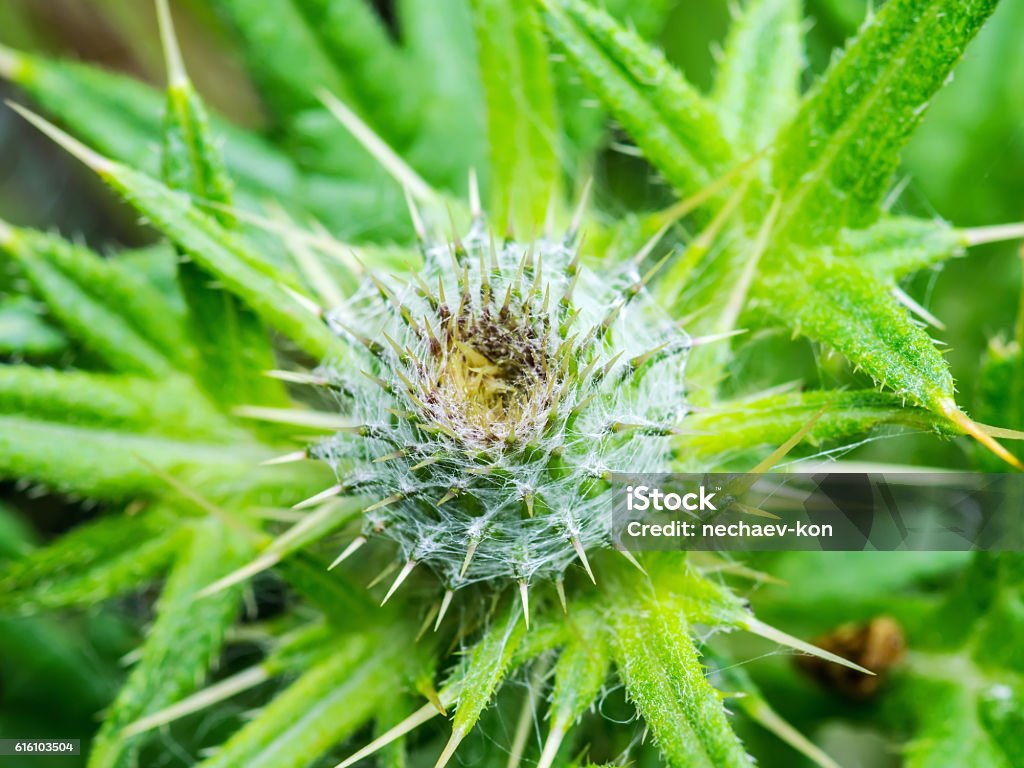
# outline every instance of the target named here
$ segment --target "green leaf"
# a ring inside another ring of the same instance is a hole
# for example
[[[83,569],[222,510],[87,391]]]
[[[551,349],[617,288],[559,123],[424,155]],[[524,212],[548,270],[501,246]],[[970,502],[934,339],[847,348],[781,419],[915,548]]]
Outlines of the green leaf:
[[[331,656],[309,669],[262,710],[258,716],[240,729],[210,758],[199,764],[203,768],[303,768],[312,763],[371,719],[376,709],[392,697],[394,688],[400,683],[401,665],[396,663],[396,653],[378,640],[374,649],[374,637],[363,635],[346,639]]]
[[[500,223],[511,219],[522,231],[537,231],[544,220],[549,202],[561,186],[558,153],[559,128],[555,111],[555,95],[549,66],[547,45],[536,9],[531,4],[512,0],[473,0],[474,20],[487,109],[487,132],[490,148],[491,192],[492,204],[488,210]]]
[[[340,351],[341,346],[318,317],[311,313],[286,287],[299,288],[297,281],[291,274],[280,272],[239,236],[226,230],[208,215],[197,209],[189,198],[130,168],[100,156],[44,120],[19,107],[19,112],[89,167],[162,231],[180,248],[222,281],[225,287],[237,295],[270,324],[292,339],[300,348],[320,360]]]
[[[396,0],[398,23],[414,77],[408,84],[422,93],[423,99],[417,110],[418,131],[416,139],[408,152],[408,161],[436,186],[456,191],[465,189],[468,171],[473,167],[482,173],[488,168],[487,157],[485,99],[480,79],[471,15],[466,0],[435,0],[427,4],[419,0]]]
[[[943,85],[971,39],[992,12],[999,0],[894,0],[885,4],[828,70],[783,136],[775,156],[774,177],[785,196],[780,228],[794,237],[822,242],[844,226],[864,227],[878,216],[878,205],[887,191],[899,161],[899,153],[932,97]]]
[[[748,0],[732,23],[715,84],[714,97],[723,132],[737,150],[747,153],[762,149],[773,140],[781,127],[796,111],[800,95],[800,75],[804,65],[801,0]]]
[[[52,356],[64,350],[67,345],[67,340],[61,333],[45,322],[37,305],[27,297],[16,296],[8,298],[0,299],[0,355],[11,356],[41,357]]]
[[[1024,430],[1024,356],[1021,352],[1021,342],[1016,340],[1008,343],[995,340],[990,343],[982,362],[978,383],[977,399],[978,403],[978,418],[983,422],[1011,429]],[[975,460],[988,471],[1002,471],[999,462],[989,454],[979,451]],[[1024,308],[1022,309],[1019,329],[1024,330]]]
[[[412,88],[395,86],[409,81],[414,75],[404,57],[372,7],[362,0],[294,0],[295,7],[321,41],[325,52],[338,70],[343,72],[351,95],[379,132],[393,144],[403,145],[413,129],[416,117],[414,107],[419,103],[419,94]]]
[[[148,465],[156,466],[180,478],[186,484],[213,488],[237,486],[240,478],[252,478],[259,462],[268,457],[270,451],[253,444],[226,444],[135,434],[116,430],[81,427],[12,415],[0,415],[0,477],[38,482],[61,492],[81,494],[101,499],[129,499],[140,494],[151,494],[167,487]]]
[[[141,587],[156,578],[172,560],[187,538],[167,515],[148,512],[140,516],[114,515],[79,526],[50,544],[0,569],[0,614],[25,614],[70,607],[92,607],[103,600]]]
[[[565,50],[586,85],[598,96],[615,119],[625,127],[645,155],[676,188],[684,193],[697,191],[729,167],[734,155],[723,137],[716,114],[708,101],[639,36],[628,31],[607,14],[580,0],[539,0],[549,32]]]
[[[611,664],[611,652],[603,630],[602,618],[595,610],[574,611],[570,621],[570,639],[562,650],[554,670],[554,683],[551,697],[550,718],[550,730],[542,752],[541,764],[552,765],[564,737],[571,727],[598,698],[608,676]]]
[[[161,709],[195,690],[205,678],[209,667],[219,656],[225,630],[233,621],[241,603],[241,589],[228,590],[200,600],[195,597],[201,589],[247,556],[248,548],[237,532],[228,529],[219,520],[209,519],[193,525],[188,546],[181,552],[157,603],[155,620],[141,648],[141,656],[108,712],[93,744],[88,763],[89,768],[112,768],[133,765],[140,738],[123,739],[119,731],[142,716]]]
[[[328,621],[341,628],[359,627],[383,620],[382,616],[389,616],[389,606],[382,607],[370,599],[364,586],[355,583],[342,572],[328,570],[329,562],[310,553],[300,551],[280,563],[277,568],[284,580],[315,607],[320,610]]]
[[[730,768],[734,766],[752,766],[753,762],[731,730],[719,696],[707,681],[682,612],[666,610],[658,601],[630,592],[630,600],[642,602],[643,610],[638,610],[636,605],[618,605],[610,609],[607,617],[615,659],[629,697],[648,726],[666,763],[675,768]]]
[[[947,602],[907,643],[912,650],[891,694],[890,708],[898,723],[912,727],[915,734],[905,749],[907,768],[948,768],[967,764],[984,768],[1010,768],[1018,763],[1024,744],[1024,655],[1021,651],[1024,634],[1023,596],[1024,559],[1020,553],[1001,553],[979,553],[957,587],[950,594]]]
[[[10,228],[0,224],[0,247],[16,260],[30,280],[34,289],[46,302],[52,314],[73,334],[114,368],[140,373],[166,375],[173,367],[188,368],[194,353],[184,335],[180,317],[152,286],[114,261],[105,260],[83,247],[74,245],[55,236],[30,230]]]
[[[954,229],[944,221],[937,219],[920,219],[908,217],[885,217],[866,229],[858,230],[845,230],[840,233],[837,252],[856,260],[862,265],[884,279],[895,282],[920,270],[940,265],[949,259],[962,254],[968,243],[963,233]]]
[[[274,358],[267,336],[258,319],[235,297],[213,284],[210,275],[189,258],[179,260],[178,279],[189,310],[192,337],[197,339],[202,362],[200,376],[207,389],[226,403],[282,403],[285,399],[283,386],[260,374],[274,367]],[[168,73],[167,100],[162,149],[162,178],[170,188],[182,190],[205,202],[220,205],[211,215],[227,229],[235,228],[234,217],[226,210],[232,203],[232,187],[209,124],[205,107],[184,70],[166,2],[158,4]]]
[[[829,251],[802,251],[798,261],[791,256],[762,278],[755,301],[795,330],[840,352],[871,376],[875,381],[917,404],[937,413],[950,415],[953,410],[953,382],[948,365],[926,332],[889,293],[889,286],[865,269],[849,262],[838,263]]]
[[[893,424],[919,429],[948,433],[946,422],[925,410],[904,407],[899,396],[873,391],[808,391],[783,394],[762,395],[725,402],[687,417],[680,427],[681,433],[677,440],[677,455],[681,461],[706,461],[708,457],[763,446],[779,446],[820,414],[805,439],[814,446],[847,440],[884,424]]]
[[[321,87],[340,95],[347,96],[348,92],[342,76],[325,53],[314,31],[301,15],[291,0],[282,0],[269,8],[258,0],[216,0],[211,5],[231,27],[240,41],[247,68],[274,118],[280,124],[286,124],[298,114],[309,109],[319,110],[316,92]]]
[[[40,419],[65,425],[94,426],[143,433],[182,437],[243,441],[248,436],[245,431],[233,425],[184,377],[171,375],[159,381],[125,374],[111,374],[43,369],[22,365],[0,365],[0,413]]]
[[[525,630],[525,622],[518,602],[513,602],[503,615],[496,617],[494,623],[476,644],[465,666],[457,674],[461,674],[461,688],[451,736],[438,762],[438,766],[443,766],[450,760],[458,746],[474,727],[483,711],[490,703],[509,670],[510,665],[523,638]]]
[[[157,176],[160,163],[159,153],[153,151],[161,132],[164,99],[160,92],[130,77],[110,73],[96,67],[73,62],[57,61],[0,47],[0,51],[10,57],[12,67],[0,69],[0,76],[13,82],[59,121],[92,147],[133,167]],[[235,128],[223,120],[213,119],[214,133],[225,138],[223,150],[229,173],[249,199],[260,200],[269,194],[289,201],[296,197],[297,172],[290,159],[252,133]]]
[[[593,154],[598,151],[607,129],[607,114],[595,101],[590,92],[583,85],[573,67],[558,57],[551,64],[557,97],[556,102],[565,137],[569,145],[566,149],[569,155],[563,159],[563,164],[569,163],[568,173],[588,172]],[[602,4],[610,14],[648,39],[658,39],[672,8],[672,3],[667,0],[653,0],[639,4],[624,0],[615,0]]]
[[[294,282],[294,278],[278,273],[268,265],[239,237],[227,231],[192,204],[188,198],[175,194],[155,181],[124,166],[116,165],[101,174],[108,183],[198,263],[215,276],[230,291],[246,302],[263,320],[290,338],[302,349],[315,357],[322,359],[339,350],[339,345],[321,321],[282,288]]]

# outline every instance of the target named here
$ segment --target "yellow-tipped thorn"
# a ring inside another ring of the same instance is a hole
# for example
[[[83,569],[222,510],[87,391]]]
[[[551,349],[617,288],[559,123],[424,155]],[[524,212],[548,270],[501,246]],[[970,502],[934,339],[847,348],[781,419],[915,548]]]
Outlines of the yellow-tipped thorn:
[[[318,98],[339,122],[350,132],[390,175],[412,194],[417,200],[430,200],[436,198],[436,192],[384,141],[359,117],[336,97],[325,89],[319,89]]]
[[[325,431],[351,431],[361,428],[352,424],[350,419],[340,415],[311,409],[295,408],[280,408],[256,406],[238,406],[232,409],[233,414],[241,418]]]
[[[323,318],[326,311],[310,298],[284,284],[283,289],[287,293],[301,306],[306,310],[318,318]]]
[[[454,487],[449,489],[443,497],[437,502],[437,506],[441,506],[457,496],[458,494],[458,489]]]
[[[547,738],[545,741],[542,752],[535,768],[551,768],[553,764],[563,740],[566,729],[560,718],[553,721]]]
[[[306,450],[300,450],[262,461],[260,466],[269,466],[290,463],[307,460],[309,457]]]
[[[360,535],[355,538],[335,560],[328,566],[328,570],[332,570],[343,562],[360,548],[367,543],[368,539],[364,535]]]
[[[408,187],[403,187],[403,191],[407,207],[414,231],[418,240],[423,241],[426,239],[426,229],[423,223],[422,218],[411,193]]]
[[[998,427],[979,423],[976,422],[977,426],[987,434],[996,438],[1012,440],[1024,440],[1024,431]]]
[[[405,494],[400,492],[391,495],[367,507],[364,512],[368,513],[395,503],[405,498]]]
[[[519,591],[523,609],[526,629],[529,629],[530,619],[529,608],[528,587],[525,581],[519,581]]]
[[[276,369],[264,371],[263,375],[269,378],[290,383],[315,386],[327,386],[330,382],[324,377],[297,371],[279,370]]]
[[[967,246],[971,247],[984,244],[1019,239],[1024,239],[1024,223],[1013,223],[1000,225],[988,226],[964,230],[961,233]],[[0,60],[2,60],[2,49],[0,49]],[[2,73],[2,65],[0,65],[0,73]]]
[[[868,675],[874,676],[876,673],[836,654],[801,640],[755,618],[751,616],[746,618],[743,628],[770,641],[787,646],[803,653],[821,658]]]
[[[43,133],[87,166],[101,175],[108,174],[115,168],[116,164],[109,159],[95,152],[91,149],[34,112],[14,102],[7,101],[8,106]]]
[[[967,434],[975,439],[995,455],[1019,471],[1024,471],[1024,464],[981,427],[960,410],[952,399],[948,398],[939,403],[943,414]]]
[[[450,606],[454,594],[453,590],[450,589],[445,592],[441,602],[441,605],[434,624],[433,631],[437,632]]]
[[[555,586],[557,594],[563,613],[567,614],[567,602],[563,580],[559,578],[555,582]]]
[[[617,551],[621,553],[630,563],[647,577],[648,573],[632,553],[623,548],[616,547]]]
[[[918,316],[926,323],[938,329],[943,331],[947,329],[946,325],[938,318],[910,296],[898,286],[893,286],[891,290],[892,295],[912,313]]]
[[[534,494],[529,493],[524,496],[524,501],[527,508],[528,516],[532,518],[534,515]]]
[[[458,747],[467,734],[461,729],[454,729],[452,734],[441,755],[436,763],[434,768],[444,768],[449,763]]]
[[[478,219],[482,217],[483,213],[480,196],[477,174],[475,168],[470,168],[468,181],[469,191],[470,212],[473,219]]]
[[[199,599],[207,597],[225,590],[277,564],[281,558],[281,554],[276,552],[268,552],[258,557],[248,564],[202,589],[196,596]]]
[[[467,571],[469,566],[476,551],[479,542],[475,539],[471,539],[467,549],[466,555],[460,569],[459,578],[462,579]]]
[[[385,605],[404,581],[405,581],[417,564],[415,560],[411,560],[405,564],[386,594],[382,601],[381,606]]]
[[[169,86],[180,86],[188,83],[188,77],[183,62],[167,0],[156,0],[156,9],[160,36],[164,54],[166,72]]]
[[[441,460],[442,456],[439,455],[430,457],[418,463],[409,469],[413,471],[421,469],[431,465]]]
[[[372,589],[382,582],[385,578],[398,569],[398,564],[396,561],[392,561],[376,576],[367,584],[367,589]]]
[[[574,239],[578,233],[582,225],[582,221],[586,211],[589,201],[590,192],[592,187],[593,177],[587,179],[581,192],[578,204],[573,214],[567,234],[568,239]]]
[[[424,618],[414,639],[415,644],[419,642],[434,622],[435,618],[439,612],[440,603],[434,603]]]
[[[571,538],[572,545],[577,555],[585,569],[591,581],[596,585],[596,580],[583,547],[577,535],[573,535]]]
[[[432,704],[426,704],[407,718],[384,733],[365,747],[347,758],[333,768],[348,768],[373,754],[439,714]]]
[[[747,333],[747,329],[738,329],[721,333],[711,334],[704,336],[691,338],[689,343],[691,347],[696,347],[732,338],[742,334]]]
[[[344,487],[341,483],[332,486],[310,497],[295,504],[292,508],[297,510],[312,507],[338,495],[343,491]]]

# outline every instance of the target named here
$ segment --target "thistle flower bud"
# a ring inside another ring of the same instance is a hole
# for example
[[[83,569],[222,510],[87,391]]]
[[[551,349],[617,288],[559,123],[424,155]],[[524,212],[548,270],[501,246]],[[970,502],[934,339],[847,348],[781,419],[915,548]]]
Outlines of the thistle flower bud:
[[[322,366],[319,372],[333,384],[342,409],[362,428],[337,433],[313,448],[310,454],[329,463],[350,490],[379,499],[366,510],[364,535],[381,534],[397,543],[404,561],[430,567],[451,591],[479,581],[514,581],[526,585],[539,578],[557,578],[578,558],[589,569],[585,552],[611,544],[611,473],[668,471],[671,432],[687,411],[684,370],[691,339],[654,305],[634,264],[606,274],[582,265],[575,237],[545,237],[527,244],[508,239],[498,244],[479,217],[463,238],[423,243],[423,270],[411,278],[372,276],[349,303],[327,314],[328,325],[357,350],[357,362]]]

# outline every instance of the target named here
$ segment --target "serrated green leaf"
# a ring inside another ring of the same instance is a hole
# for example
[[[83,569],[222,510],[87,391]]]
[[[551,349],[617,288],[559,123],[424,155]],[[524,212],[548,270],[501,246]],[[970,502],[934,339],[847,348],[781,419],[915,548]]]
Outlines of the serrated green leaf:
[[[269,109],[279,124],[285,124],[302,111],[320,108],[315,94],[318,88],[325,88],[339,95],[349,95],[343,78],[325,53],[313,30],[302,17],[291,0],[282,0],[270,8],[258,0],[217,0],[211,5],[231,27],[240,41],[248,69]]]
[[[552,195],[557,199],[560,186],[559,131],[555,110],[555,94],[548,62],[549,54],[536,9],[531,4],[506,0],[472,0],[478,52],[486,100],[491,175],[491,214],[498,221],[512,220],[522,231],[536,231],[543,222]]]
[[[786,196],[780,229],[793,237],[822,242],[844,226],[862,227],[874,220],[899,162],[899,153],[933,95],[941,88],[972,38],[994,9],[998,0],[893,0],[879,10],[824,75],[780,141],[774,163],[775,180]]]
[[[80,63],[52,60],[41,56],[4,49],[13,59],[13,68],[0,73],[0,77],[8,78],[64,125],[68,126],[92,147],[133,167],[157,176],[160,163],[159,153],[153,151],[161,132],[164,99],[160,92],[132,78]],[[225,137],[223,152],[231,176],[250,199],[258,199],[271,194],[287,199],[296,198],[297,170],[288,158],[252,133],[234,128],[224,120],[213,119],[216,135]]]
[[[192,524],[188,545],[182,550],[157,603],[155,620],[141,648],[141,656],[108,712],[93,744],[88,763],[89,768],[118,768],[135,764],[133,757],[140,741],[138,737],[124,739],[119,731],[143,715],[159,710],[195,690],[205,678],[209,668],[219,655],[225,629],[232,623],[241,603],[241,589],[228,590],[200,600],[195,598],[199,591],[249,555],[249,549],[243,538],[218,520],[211,519]]]
[[[819,250],[802,252],[798,267],[781,267],[764,276],[756,294],[757,302],[796,331],[836,349],[869,374],[875,381],[917,404],[937,413],[948,413],[953,399],[953,381],[948,365],[928,335],[890,295],[888,286],[868,271],[850,263],[837,264],[831,253]]]
[[[64,350],[67,346],[67,339],[56,329],[45,322],[37,305],[27,297],[17,296],[0,299],[0,355],[9,356],[41,357],[52,356]]]
[[[271,452],[256,445],[232,445],[136,434],[116,430],[80,427],[17,416],[0,415],[0,477],[38,482],[59,491],[106,499],[129,499],[137,495],[151,494],[167,487],[148,465],[157,466],[194,486],[234,486],[242,478],[251,477],[255,468]]]
[[[713,97],[717,106],[723,132],[737,150],[748,153],[765,148],[796,111],[800,95],[800,77],[804,65],[801,0],[748,0],[733,20],[717,75]]]
[[[574,613],[570,623],[570,640],[563,648],[554,669],[554,683],[551,696],[550,715],[550,730],[542,752],[540,764],[553,765],[562,740],[571,727],[598,698],[608,676],[611,664],[611,653],[600,615],[596,611],[585,610]]]
[[[290,274],[279,271],[237,235],[226,230],[209,216],[196,208],[189,198],[128,167],[93,154],[85,147],[43,120],[22,111],[38,126],[94,170],[116,191],[147,217],[179,247],[221,280],[227,289],[239,296],[271,325],[284,333],[308,353],[322,360],[341,351],[341,346],[322,322],[285,289],[289,287],[298,288],[297,280]]]
[[[168,565],[187,538],[171,517],[150,512],[134,517],[118,515],[103,518],[77,527],[54,542],[0,569],[0,614],[25,614],[70,607],[89,608],[106,599],[139,588],[154,579]]]
[[[680,428],[682,433],[677,439],[679,461],[697,460],[734,451],[741,445],[744,450],[758,445],[779,446],[821,413],[805,440],[814,445],[839,441],[863,434],[882,424],[895,424],[919,429],[949,432],[945,422],[927,411],[904,407],[899,396],[873,391],[809,391],[753,397],[725,402],[706,411],[689,416]]]
[[[679,191],[686,193],[700,189],[728,167],[733,157],[732,151],[722,136],[717,117],[708,101],[639,36],[628,31],[607,14],[580,0],[540,0],[549,32],[566,51],[584,82],[601,100],[614,118],[624,126],[648,158]]]
[[[227,403],[282,403],[285,398],[283,386],[260,374],[274,367],[274,358],[267,336],[258,319],[234,297],[215,285],[207,272],[187,257],[178,263],[178,281],[188,307],[192,336],[199,340],[200,378],[209,391]],[[172,189],[182,190],[205,202],[220,206],[211,215],[227,229],[233,229],[236,222],[229,210],[232,200],[232,187],[208,120],[205,106],[193,87],[183,67],[166,5],[160,5],[160,13],[169,78],[162,140],[162,179]]]
[[[573,67],[562,59],[553,58],[551,65],[557,95],[556,102],[562,126],[568,145],[562,164],[569,163],[569,173],[587,170],[592,160],[592,154],[598,150],[606,132],[607,114],[583,85]],[[647,39],[658,39],[673,5],[666,0],[654,0],[640,4],[633,3],[628,0],[614,0],[603,4],[606,10],[625,25],[636,30]]]
[[[232,424],[198,391],[190,380],[173,374],[159,381],[132,375],[50,370],[23,365],[0,365],[0,413],[44,420],[67,425],[96,426],[129,431],[170,436],[243,441],[248,434]]]
[[[420,97],[413,88],[396,88],[396,84],[407,82],[413,75],[403,55],[373,8],[362,0],[294,0],[295,7],[321,41],[326,55],[345,76],[346,83],[356,103],[360,105],[377,130],[393,144],[403,145],[414,127],[415,115],[414,109]]]
[[[906,217],[886,217],[864,230],[845,230],[840,233],[836,253],[850,257],[882,278],[895,282],[920,270],[940,265],[949,259],[961,254],[968,244],[964,235],[940,219],[929,220]]]
[[[754,765],[730,727],[720,699],[705,677],[684,616],[679,611],[668,611],[656,601],[644,599],[644,610],[638,611],[635,605],[615,606],[607,616],[614,656],[628,695],[649,728],[666,763],[675,768],[726,768]]]
[[[500,615],[475,646],[464,669],[461,691],[453,723],[453,733],[445,752],[449,756],[476,724],[481,714],[491,701],[508,671],[517,649],[523,637],[525,629],[522,613],[518,603],[513,602],[510,608]]]
[[[250,250],[241,239],[226,231],[208,216],[193,206],[187,198],[175,195],[158,183],[124,166],[115,166],[103,177],[117,190],[198,263],[218,278],[225,288],[241,298],[266,322],[285,334],[308,353],[322,359],[339,350],[339,346],[322,322],[282,289],[294,280],[285,274],[278,274]]]
[[[259,715],[236,732],[213,756],[199,764],[203,768],[302,768],[313,762],[369,720],[378,706],[391,697],[394,687],[400,684],[400,665],[395,663],[395,654],[385,645],[378,645],[374,652],[371,636],[363,635],[347,639],[331,656],[309,669],[261,711]]]
[[[173,367],[186,368],[191,365],[194,353],[184,335],[180,317],[151,286],[113,261],[107,261],[85,248],[44,233],[0,226],[0,247],[16,260],[30,280],[34,289],[46,302],[52,314],[72,333],[113,367],[138,373],[167,375]]]

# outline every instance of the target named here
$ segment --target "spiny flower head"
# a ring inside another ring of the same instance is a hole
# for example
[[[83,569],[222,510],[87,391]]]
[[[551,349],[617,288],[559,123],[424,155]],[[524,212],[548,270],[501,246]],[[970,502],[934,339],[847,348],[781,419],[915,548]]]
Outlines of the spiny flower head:
[[[377,533],[397,542],[409,570],[420,562],[434,569],[449,591],[480,581],[513,580],[525,585],[538,578],[558,578],[578,558],[589,572],[586,551],[611,544],[610,474],[621,471],[667,471],[670,457],[669,436],[687,411],[684,370],[691,339],[651,300],[635,260],[606,273],[583,265],[574,226],[563,238],[548,234],[530,243],[495,238],[479,214],[463,237],[423,238],[423,269],[413,276],[370,276],[351,301],[327,314],[328,325],[358,350],[355,358],[321,368],[355,425],[318,444],[310,453],[332,465],[344,490],[377,498],[365,511],[364,537]]]

